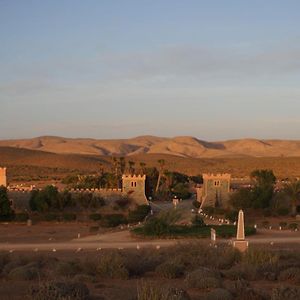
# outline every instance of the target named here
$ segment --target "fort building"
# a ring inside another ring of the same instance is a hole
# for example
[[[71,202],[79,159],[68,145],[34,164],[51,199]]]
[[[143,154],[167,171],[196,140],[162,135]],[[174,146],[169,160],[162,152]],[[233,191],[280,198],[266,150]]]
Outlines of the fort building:
[[[137,203],[138,204],[142,205],[143,204],[147,204],[148,202],[145,193],[145,187],[146,175],[123,175],[122,178],[122,194],[126,194],[134,199]]]
[[[227,207],[230,193],[231,175],[226,173],[224,174],[203,174],[203,187],[197,190],[197,198],[200,203],[201,201],[201,208],[208,207],[223,207],[221,208]]]
[[[3,169],[1,166],[0,171],[0,186],[8,187],[7,186],[7,181],[6,170],[5,166]]]

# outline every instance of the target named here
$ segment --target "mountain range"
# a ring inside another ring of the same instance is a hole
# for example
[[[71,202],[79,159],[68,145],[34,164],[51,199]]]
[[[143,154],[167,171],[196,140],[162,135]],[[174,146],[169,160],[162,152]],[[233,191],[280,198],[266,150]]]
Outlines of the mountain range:
[[[300,140],[278,140],[242,139],[223,141],[210,142],[202,140],[189,136],[182,136],[170,138],[151,136],[143,136],[126,139],[105,139],[75,138],[69,138],[50,136],[44,136],[28,139],[0,140],[0,147],[9,147],[42,151],[60,154],[79,154],[109,156],[129,156],[143,154],[164,154],[192,158],[215,158],[238,157],[296,157],[300,156]]]

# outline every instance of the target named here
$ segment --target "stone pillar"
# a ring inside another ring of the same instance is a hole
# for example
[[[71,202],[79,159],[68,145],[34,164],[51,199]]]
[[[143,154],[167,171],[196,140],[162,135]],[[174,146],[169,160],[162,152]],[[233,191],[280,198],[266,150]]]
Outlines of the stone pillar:
[[[245,233],[244,218],[244,214],[242,210],[240,210],[238,215],[237,230],[237,234],[236,239],[233,243],[233,246],[241,252],[245,252],[248,248],[248,241],[245,240]]]
[[[236,239],[239,240],[245,240],[245,236],[244,221],[244,214],[242,210],[240,210],[238,216],[237,233]]]

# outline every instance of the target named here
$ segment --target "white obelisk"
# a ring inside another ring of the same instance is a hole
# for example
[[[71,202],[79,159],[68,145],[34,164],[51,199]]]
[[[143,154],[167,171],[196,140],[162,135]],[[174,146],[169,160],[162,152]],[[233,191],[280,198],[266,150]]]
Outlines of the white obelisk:
[[[245,240],[245,233],[244,216],[244,212],[241,210],[240,210],[238,215],[237,230],[236,240],[233,242],[233,246],[239,250],[239,251],[244,252],[247,250],[248,246],[248,241]]]

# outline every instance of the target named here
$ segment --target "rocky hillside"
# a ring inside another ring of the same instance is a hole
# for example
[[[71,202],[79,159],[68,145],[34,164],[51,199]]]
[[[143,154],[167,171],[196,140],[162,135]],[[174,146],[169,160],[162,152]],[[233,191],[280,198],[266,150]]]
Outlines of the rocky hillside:
[[[29,139],[15,140],[6,140],[0,141],[0,147],[9,147],[20,148],[50,152],[60,154],[85,154],[106,156],[117,155],[127,156],[141,154],[165,154],[191,158],[238,157],[248,156],[253,157],[287,157],[300,156],[300,141],[286,140],[270,140],[244,139],[214,142],[208,142],[189,136],[169,138],[165,138],[150,136],[144,136],[127,139],[103,140],[78,138],[74,139],[59,137],[46,136]]]

